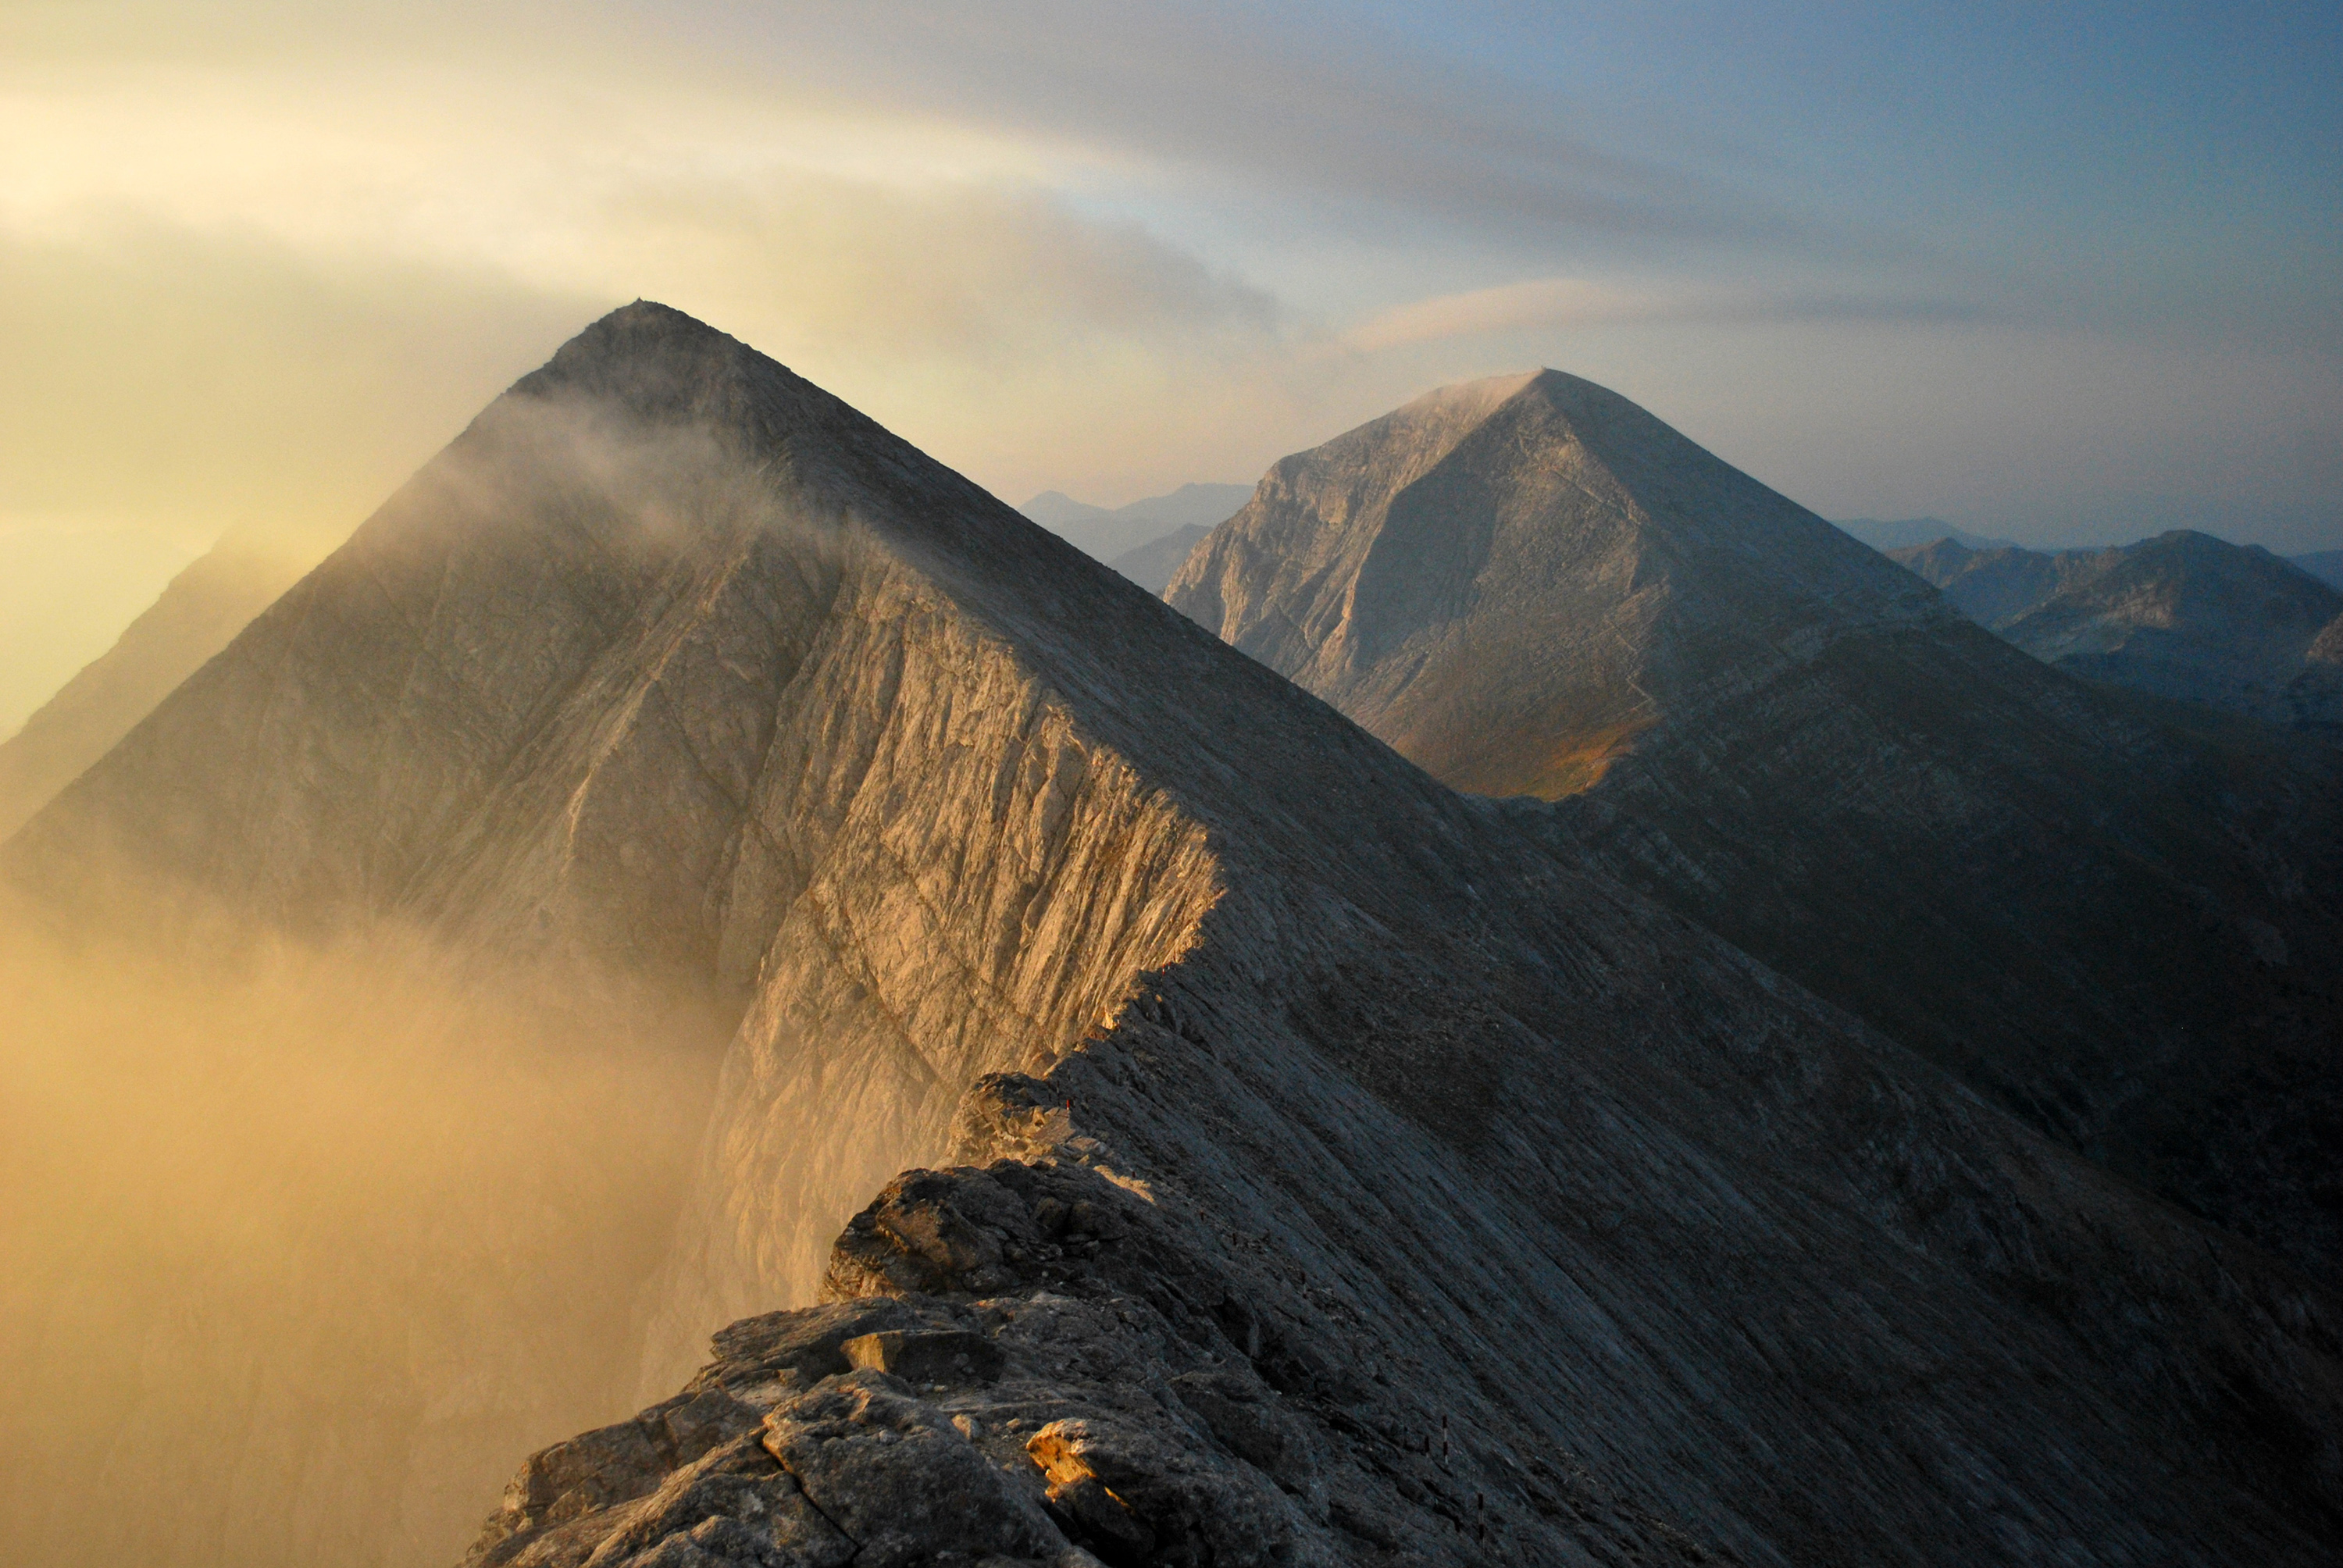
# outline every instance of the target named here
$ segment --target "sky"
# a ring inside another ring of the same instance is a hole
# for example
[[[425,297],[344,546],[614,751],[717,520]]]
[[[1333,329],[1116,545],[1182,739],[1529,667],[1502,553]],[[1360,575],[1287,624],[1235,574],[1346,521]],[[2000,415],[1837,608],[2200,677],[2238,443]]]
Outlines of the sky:
[[[2294,554],[2343,544],[2343,7],[2304,6],[1393,4],[1162,5],[748,0],[339,3],[334,0],[0,0],[0,734],[8,730],[225,528],[338,538],[500,390],[599,313],[642,296],[689,311],[774,356],[1013,502],[1048,487],[1111,506],[1194,480],[1236,482],[1441,383],[1551,365],[1612,387],[1825,517],[1932,517],[2035,545],[2107,544],[2186,526]]]

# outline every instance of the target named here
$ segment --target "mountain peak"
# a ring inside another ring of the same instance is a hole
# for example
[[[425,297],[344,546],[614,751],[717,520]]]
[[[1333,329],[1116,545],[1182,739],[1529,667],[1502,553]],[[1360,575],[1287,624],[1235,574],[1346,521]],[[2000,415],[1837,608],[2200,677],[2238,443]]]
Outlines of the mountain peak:
[[[780,368],[738,340],[677,309],[648,300],[638,300],[599,317],[564,344],[546,365],[514,385],[513,394],[543,398],[580,397],[616,400],[639,416],[664,421],[720,413],[725,389],[738,390],[759,365]]]
[[[1798,506],[1725,464],[1626,397],[1586,379],[1551,368],[1447,387],[1275,466],[1250,503],[1187,559],[1165,592],[1172,605],[1339,706],[1455,785],[1493,794],[1569,794],[1599,772],[1657,712],[1638,670],[1678,647],[1745,642],[1758,649],[1818,621],[1901,620],[1938,611],[1907,575]],[[1469,670],[1501,649],[1513,650],[1554,683],[1540,691],[1474,679]]]
[[[73,898],[111,858],[169,890],[188,881],[256,925],[425,939],[495,973],[569,957],[585,983],[639,974],[727,1032],[696,1165],[641,1211],[674,1216],[659,1271],[610,1279],[611,1322],[508,1398],[479,1371],[552,1342],[498,1282],[400,1315],[378,1451],[334,1442],[201,1445],[232,1523],[292,1518],[295,1499],[352,1497],[335,1537],[373,1541],[465,1497],[458,1478],[413,1483],[454,1441],[447,1400],[540,1423],[534,1395],[602,1359],[689,1372],[707,1329],[825,1292],[831,1305],[731,1329],[690,1394],[533,1461],[470,1562],[669,1561],[895,1542],[895,1560],[1073,1559],[1032,1462],[1132,1466],[1087,1526],[1172,1561],[1684,1559],[1986,1562],[2012,1556],[2006,1521],[2057,1519],[2109,1561],[2308,1562],[2335,1488],[2294,1439],[2338,1428],[2330,1335],[2270,1264],[2060,1156],[1803,990],[1537,842],[1522,816],[1460,800],[1386,747],[819,389],[681,314],[639,304],[588,327],[8,842],[0,874],[27,896]],[[1508,574],[1549,586],[1574,560],[1626,615],[1525,623],[1533,642],[1454,648],[1443,669],[1607,651],[1641,636],[1674,567],[1635,517],[1664,512],[1678,541],[1829,529],[1755,483],[1609,473],[1523,418],[1472,417],[1536,379],[1446,398],[1439,441],[1342,442],[1293,466],[1219,535],[1252,548],[1302,497],[1370,503],[1355,575],[1363,626],[1445,628]],[[1769,717],[1799,746],[1716,753],[1699,776],[1795,800],[1959,802],[1960,791],[1840,769],[1841,694],[1808,682],[1793,711],[1760,686],[1821,641],[1771,624],[1682,732],[1701,747]],[[186,1430],[286,1432],[349,1337],[330,1332],[283,1376],[193,1376],[226,1357],[145,1357],[226,1408]],[[1942,945],[1933,886],[1872,873],[1827,893],[1912,884],[1921,906],[1868,924]],[[1961,852],[2133,910],[2126,884],[2053,876],[1969,833]],[[146,1473],[103,1467],[89,1495],[139,1501]],[[1015,1372],[980,1390],[963,1372],[1007,1349]],[[848,1333],[901,1375],[848,1370]],[[88,1357],[66,1361],[60,1385],[88,1405]],[[526,1201],[492,1207],[521,1231],[544,1222]],[[1870,962],[1900,995],[1915,966]],[[913,1493],[953,1501],[901,1524]]]
[[[1615,392],[1554,371],[1449,388],[1276,465],[1248,508],[1194,548],[1164,594],[1170,603],[1330,702],[1451,786],[1493,796],[1543,798],[1584,852],[2018,1107],[2054,1137],[2125,1150],[2130,1171],[2312,1261],[2343,1257],[2343,1229],[2307,1200],[2308,1177],[2221,1126],[2204,1151],[2128,1153],[2154,1115],[2192,1122],[2204,1090],[2182,1070],[2155,1080],[2096,1042],[2175,1038],[2218,1061],[2245,999],[2278,993],[2249,934],[2267,925],[2293,953],[2328,950],[2336,916],[2267,884],[2237,847],[2247,830],[2208,806],[2200,778],[2229,766],[1987,635],[1896,563],[1728,465]],[[2093,657],[2115,642],[2200,681],[2211,654],[2179,647],[2174,626],[2201,602],[2227,632],[2271,624],[2279,568],[2200,535],[2179,533],[2097,590],[2056,632]],[[2272,786],[2260,856],[2320,853],[2324,785],[2308,777]],[[2289,569],[2308,602],[2289,620],[2288,679],[2264,682],[2264,701],[2299,707],[2330,689],[2325,664],[2289,685],[2336,599]],[[1917,556],[2009,576],[2059,563],[2016,548],[1976,555],[1949,541]],[[2222,942],[2199,938],[2197,898],[2215,868],[2239,892]],[[2006,951],[2012,930],[2026,931],[2026,968],[1981,988],[1973,956]],[[2202,1171],[2253,1170],[2260,1185],[2215,1190]],[[2160,861],[2130,846],[2175,845]]]

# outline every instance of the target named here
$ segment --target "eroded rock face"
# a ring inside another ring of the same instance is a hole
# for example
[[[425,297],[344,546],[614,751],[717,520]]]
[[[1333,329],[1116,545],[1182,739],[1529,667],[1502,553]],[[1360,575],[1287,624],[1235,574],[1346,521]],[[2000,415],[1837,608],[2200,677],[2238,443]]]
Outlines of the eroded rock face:
[[[2343,1480],[2335,1302],[2321,1290],[2051,1147],[1844,1011],[1485,803],[1457,796],[1326,707],[771,363],[688,318],[646,305],[589,329],[0,852],[17,885],[68,900],[105,854],[268,921],[352,930],[394,917],[478,955],[548,953],[728,1001],[736,1019],[671,1254],[641,1292],[651,1377],[735,1318],[681,1397],[533,1461],[478,1549],[499,1562],[939,1560],[1523,1561],[2313,1562],[2331,1553]]]
[[[2334,1043],[2343,1027],[2343,772],[2289,739],[2207,715],[2176,728],[2165,708],[2066,678],[1985,632],[1883,558],[1600,387],[1551,371],[1446,389],[1272,467],[1249,506],[1196,548],[1165,594],[1169,603],[1322,697],[1454,787],[1509,798],[1521,826],[1670,904],[1938,1063],[2055,1138],[2332,1280],[2343,1267],[2343,1212],[2330,1203],[2343,1105]],[[2297,616],[2287,635],[2307,640],[2318,623]],[[2324,587],[2278,566],[2308,595]]]
[[[990,1162],[906,1172],[850,1224],[832,1255],[829,1306],[748,1319],[717,1338],[717,1358],[674,1400],[530,1461],[467,1563],[541,1563],[826,1562],[827,1543],[743,1544],[738,1495],[697,1479],[736,1463],[752,1430],[777,1463],[756,1493],[771,1533],[799,1531],[791,1499],[815,1503],[865,1562],[1158,1564],[1898,1561],[2318,1561],[2334,1521],[2322,1502],[2285,1525],[2253,1504],[2196,1521],[2171,1496],[2111,1481],[2102,1443],[2153,1437],[2115,1409],[2190,1402],[2093,1302],[2105,1281],[2040,1272],[2055,1224],[2022,1241],[1977,1191],[1938,1188],[1935,1251],[1786,1302],[1757,1283],[1765,1246],[1698,1245],[1700,1285],[1662,1314],[1620,1309],[1675,1261],[1704,1200],[1681,1191],[1646,1209],[1567,1217],[1532,1251],[1516,1232],[1485,1280],[1410,1264],[1443,1246],[1393,1211],[1395,1169],[1437,1183],[1398,1136],[1361,1152],[1343,1191],[1288,1191],[1310,1214],[1261,1209],[1262,1172],[1219,1160],[1286,1121],[1233,1074],[1215,1121],[1182,1129],[1175,1190],[1157,1116],[1196,1101],[1114,1065],[1125,1051],[1157,1059],[1184,1037],[1146,1017],[1069,1060],[1051,1078],[988,1077],[968,1094],[959,1151]],[[2268,1362],[2187,1421],[2270,1444],[2310,1436],[2301,1483],[2333,1489],[2333,1441],[2286,1415]],[[2227,1282],[2309,1332],[2322,1385],[2334,1378],[2331,1307],[2267,1274]],[[872,1365],[874,1345],[961,1347],[903,1378]],[[1911,1287],[1964,1272],[2005,1303],[1941,1299],[1922,1308]],[[2029,1436],[1968,1404],[2016,1396],[2043,1425]],[[1752,1210],[1729,1223],[1737,1233],[1776,1221]],[[1330,1231],[1347,1238],[1341,1256],[1312,1247]],[[1382,1220],[1364,1231],[1337,1219],[1344,1209]],[[1942,1181],[1908,1166],[1891,1186]],[[1882,1530],[1881,1511],[1929,1527]],[[2268,1268],[2227,1242],[2227,1264]],[[1061,1120],[1069,1088],[1088,1127]]]

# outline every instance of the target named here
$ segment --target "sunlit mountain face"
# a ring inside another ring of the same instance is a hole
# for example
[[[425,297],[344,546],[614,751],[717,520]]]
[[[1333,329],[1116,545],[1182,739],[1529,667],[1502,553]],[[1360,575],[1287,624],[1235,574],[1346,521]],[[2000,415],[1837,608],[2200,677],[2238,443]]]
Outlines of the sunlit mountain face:
[[[161,1568],[1473,1568],[1553,1563],[2323,1564],[2343,1558],[2343,744],[2338,80],[2343,39],[2324,10],[2035,15],[1289,5],[488,3],[0,5],[0,1556]]]
[[[2326,1289],[2241,1235],[2175,1209],[1965,1090],[1888,1033],[1623,882],[1581,819],[1454,792],[1319,699],[777,363],[677,311],[640,303],[599,320],[524,380],[0,849],[25,980],[15,1048],[9,1279],[11,1429],[28,1437],[4,1499],[15,1540],[174,1562],[718,1560],[1339,1561],[1615,1555],[2009,1554],[2006,1517],[2107,1556],[2312,1562],[2324,1549],[2325,1482],[2280,1435],[2332,1425]],[[1493,420],[1589,417],[1686,487],[1747,485],[1597,387],[1548,375],[1466,389],[1394,417],[1453,458]],[[1958,618],[1914,578],[1781,502],[1750,500],[1728,528],[1805,528],[1871,635],[1902,630],[2064,679]],[[64,1412],[133,1412],[233,1437],[152,1462]],[[1190,582],[1280,497],[1311,496],[1310,457],[1282,467],[1182,570]],[[1812,579],[1794,558],[1756,574],[1777,596]],[[1873,1455],[1899,1442],[1928,1464],[1888,1474]]]
[[[2323,731],[2233,721],[2193,706],[2172,711],[2071,677],[2020,649],[2056,612],[1995,623],[2017,647],[1996,639],[1894,562],[1721,461],[1622,397],[1549,370],[1449,387],[1273,467],[1252,502],[1191,552],[1165,597],[1207,628],[1317,693],[1453,787],[1502,798],[1523,826],[1693,917],[1862,1017],[2054,1138],[2324,1276],[2343,1254],[2323,1201],[2343,1099],[2324,1047],[2338,1025],[2338,908],[2323,890],[2337,850],[2337,775]],[[2331,618],[2325,587],[2275,559],[2190,536],[2087,559],[2097,606],[2137,602],[2126,580],[2177,554],[2163,578],[2230,624],[2171,635],[2147,611],[2130,617],[2136,662],[2163,636],[2229,648],[2239,689],[2251,650],[2293,649],[2267,698],[2312,693],[2305,648]]]

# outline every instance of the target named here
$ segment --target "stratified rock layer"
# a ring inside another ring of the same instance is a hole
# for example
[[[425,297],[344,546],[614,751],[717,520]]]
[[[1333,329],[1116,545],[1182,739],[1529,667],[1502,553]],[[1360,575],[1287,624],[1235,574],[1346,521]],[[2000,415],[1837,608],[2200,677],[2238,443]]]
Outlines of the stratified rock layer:
[[[1624,1065],[1599,1048],[1561,1096],[1509,1072],[1500,1146],[1458,1147],[1360,1091],[1323,1057],[1262,1050],[1274,1030],[1182,997],[1179,982],[1138,999],[1119,1026],[1041,1079],[998,1075],[971,1086],[951,1155],[977,1162],[900,1176],[839,1238],[821,1306],[744,1320],[716,1336],[716,1359],[671,1400],[530,1459],[467,1559],[468,1568],[726,1563],[1490,1563],[2316,1561],[2332,1546],[2333,1302],[2038,1143],[1984,1106],[1918,1100],[1836,1053],[1725,1050],[1704,1066],[1663,1050],[1626,1073],[1649,1084],[1691,1068],[1660,1117],[1597,1088]],[[2195,1365],[2137,1324],[2208,1321],[2252,1328],[2264,1371]],[[1694,1141],[1689,1121],[1760,1099],[1767,1134]],[[1747,1178],[1757,1144],[1811,1161],[1803,1180]],[[1857,1141],[1851,1158],[1805,1141],[1825,1121]]]
[[[2337,769],[2283,737],[2197,712],[2179,714],[2066,678],[1988,635],[1896,566],[1600,387],[1549,371],[1449,388],[1272,467],[1250,505],[1196,548],[1167,591],[1168,602],[1329,700],[1455,787],[1522,799],[1508,811],[1871,1021],[2068,1144],[2333,1279],[2343,1265],[2336,1179],[2343,1147],[2343,913]]]
[[[5,847],[7,874],[54,900],[108,897],[85,872],[101,859],[283,924],[354,930],[391,917],[484,954],[541,952],[728,1000],[739,1016],[674,1250],[646,1305],[654,1378],[728,1317],[744,1317],[681,1397],[530,1461],[474,1553],[495,1563],[1102,1562],[2320,1562],[2343,1536],[2343,1362],[2331,1296],[2056,1148],[1838,1009],[1427,777],[1346,719],[768,360],[675,312],[639,304],[598,324],[503,400],[351,541]]]

